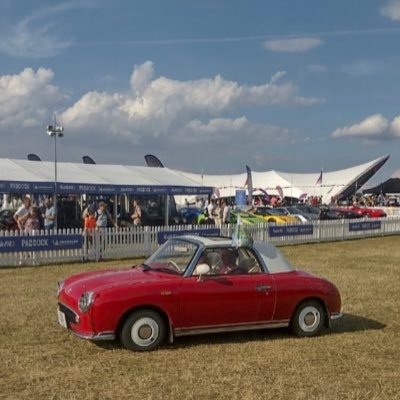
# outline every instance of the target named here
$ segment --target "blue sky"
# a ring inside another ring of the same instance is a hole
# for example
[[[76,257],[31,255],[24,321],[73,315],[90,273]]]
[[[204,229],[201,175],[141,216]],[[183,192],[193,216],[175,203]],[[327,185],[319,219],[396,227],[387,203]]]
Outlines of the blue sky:
[[[400,168],[399,142],[400,136],[400,1],[347,0],[333,2],[312,0],[250,1],[217,0],[187,1],[22,1],[0,0],[0,133],[3,140],[0,157],[25,158],[27,153],[35,152],[44,159],[52,159],[52,146],[44,131],[55,111],[67,130],[60,146],[60,159],[67,161],[80,161],[82,155],[89,154],[100,163],[143,164],[143,154],[156,154],[170,167],[211,173],[242,172],[246,163],[256,170],[274,169],[291,172],[309,172],[335,169],[369,161],[389,152],[391,159],[381,174],[385,178]]]

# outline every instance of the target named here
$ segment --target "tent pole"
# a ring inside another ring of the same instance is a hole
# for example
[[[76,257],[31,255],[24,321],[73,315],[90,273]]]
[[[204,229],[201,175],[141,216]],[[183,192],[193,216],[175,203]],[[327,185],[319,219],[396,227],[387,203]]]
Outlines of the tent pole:
[[[114,206],[113,208],[114,220],[117,225],[118,219],[118,196],[116,193],[114,196]]]
[[[167,226],[169,225],[169,196],[168,194],[164,196],[164,225]]]

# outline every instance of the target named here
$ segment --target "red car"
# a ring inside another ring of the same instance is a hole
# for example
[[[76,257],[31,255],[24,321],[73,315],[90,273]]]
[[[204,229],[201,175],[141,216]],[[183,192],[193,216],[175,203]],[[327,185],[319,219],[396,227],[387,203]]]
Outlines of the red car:
[[[364,217],[365,218],[380,218],[385,217],[388,215],[381,209],[377,208],[357,207],[351,206],[353,207],[345,208],[342,210],[349,210],[354,212]]]
[[[323,326],[330,327],[332,320],[341,317],[341,299],[338,289],[327,280],[293,268],[280,252],[270,243],[257,242],[247,247],[234,248],[230,239],[186,236],[170,239],[142,264],[128,269],[112,270],[84,273],[73,276],[58,284],[58,319],[60,324],[81,338],[93,340],[112,340],[118,337],[126,348],[137,351],[152,350],[167,339],[172,342],[175,337],[206,333],[285,327],[290,327],[294,334],[301,337],[318,335]]]

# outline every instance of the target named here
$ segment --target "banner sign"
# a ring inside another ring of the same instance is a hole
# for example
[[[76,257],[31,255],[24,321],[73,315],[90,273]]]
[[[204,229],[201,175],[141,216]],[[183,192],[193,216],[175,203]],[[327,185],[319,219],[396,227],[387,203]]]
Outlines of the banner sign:
[[[213,193],[213,188],[204,186],[195,187],[175,186],[151,186],[115,185],[105,184],[103,185],[93,184],[63,183],[57,182],[57,192],[61,194],[78,194],[113,195],[118,194],[147,195],[160,195],[164,194],[173,195],[204,195]],[[54,193],[54,183],[48,182],[6,182],[0,182],[0,193],[45,194],[50,193]]]
[[[361,222],[355,222],[349,223],[349,231],[352,232],[360,231],[373,230],[380,230],[381,228],[381,221],[365,221]]]
[[[235,202],[238,209],[242,210],[246,209],[246,190],[236,190],[235,198]]]
[[[169,239],[181,236],[189,235],[193,236],[197,236],[214,237],[220,236],[220,229],[218,228],[212,228],[208,229],[189,230],[173,231],[162,231],[157,233],[157,238],[158,244],[162,244],[164,243]]]
[[[287,226],[272,226],[268,227],[269,235],[271,237],[295,236],[300,235],[313,235],[313,225],[289,225]]]
[[[27,236],[5,237],[0,237],[0,253],[20,252],[29,251],[40,251],[78,249],[82,248],[83,244],[83,240],[82,235],[47,235]]]

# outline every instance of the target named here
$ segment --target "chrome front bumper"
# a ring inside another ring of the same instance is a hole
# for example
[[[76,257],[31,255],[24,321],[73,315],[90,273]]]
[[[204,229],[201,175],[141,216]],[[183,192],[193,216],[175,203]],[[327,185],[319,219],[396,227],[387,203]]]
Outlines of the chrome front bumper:
[[[341,318],[343,316],[342,312],[338,312],[340,313],[331,314],[330,317],[331,320],[335,320]]]
[[[69,329],[69,331],[73,333],[76,336],[82,339],[94,341],[111,341],[115,339],[115,334],[112,332],[101,332],[97,334],[81,334]]]

